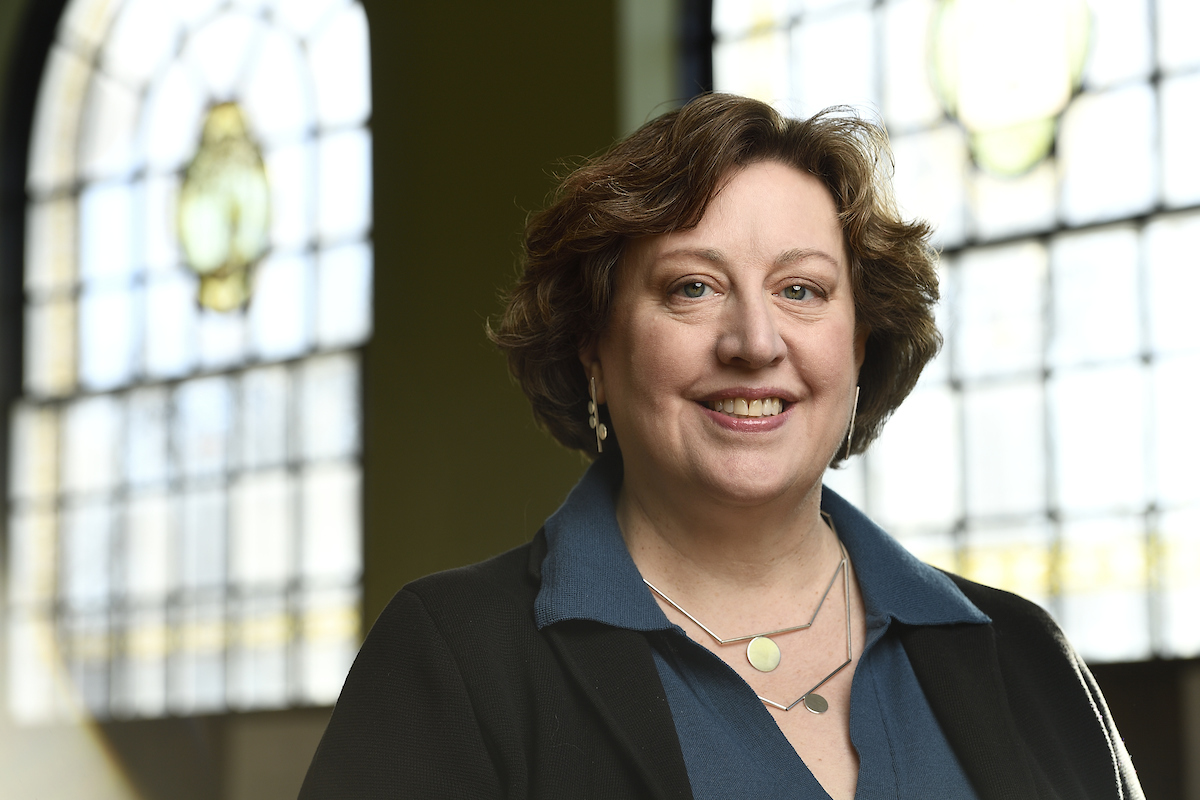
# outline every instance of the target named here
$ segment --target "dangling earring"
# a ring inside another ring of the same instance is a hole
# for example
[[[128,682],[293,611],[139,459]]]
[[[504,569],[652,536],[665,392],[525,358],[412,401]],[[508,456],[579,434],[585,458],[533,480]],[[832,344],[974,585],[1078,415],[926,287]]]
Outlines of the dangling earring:
[[[589,393],[590,399],[588,404],[589,420],[589,426],[596,431],[596,444],[598,454],[603,452],[602,442],[607,438],[608,432],[606,425],[599,421],[597,402],[596,382],[594,377],[589,377]]]
[[[851,455],[851,448],[853,436],[856,417],[857,407],[859,401],[860,387],[856,386],[855,400],[853,408],[847,436],[847,443],[844,458],[848,459]]]

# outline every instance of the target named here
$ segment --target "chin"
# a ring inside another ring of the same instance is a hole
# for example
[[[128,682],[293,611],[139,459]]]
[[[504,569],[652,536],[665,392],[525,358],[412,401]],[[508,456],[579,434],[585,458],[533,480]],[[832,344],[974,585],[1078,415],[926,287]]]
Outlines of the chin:
[[[824,470],[809,474],[791,474],[785,479],[783,470],[769,470],[760,459],[744,470],[734,469],[709,474],[704,481],[705,492],[715,500],[723,504],[736,507],[753,507],[772,503],[791,495],[798,501],[812,490],[814,486],[819,486]]]

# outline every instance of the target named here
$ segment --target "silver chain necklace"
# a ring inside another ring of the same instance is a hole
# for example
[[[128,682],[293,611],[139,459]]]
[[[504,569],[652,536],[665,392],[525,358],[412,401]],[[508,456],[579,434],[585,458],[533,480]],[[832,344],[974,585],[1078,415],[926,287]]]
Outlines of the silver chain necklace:
[[[773,671],[780,663],[781,651],[771,637],[810,628],[815,621],[840,572],[843,576],[846,614],[846,635],[847,649],[845,661],[820,681],[790,704],[784,704],[756,695],[765,704],[784,711],[789,711],[802,702],[811,713],[823,714],[828,708],[828,700],[815,692],[852,662],[852,638],[849,605],[848,557],[839,537],[838,543],[842,556],[829,581],[809,621],[803,624],[770,631],[727,638],[722,638],[650,582],[643,577],[644,584],[671,606],[693,622],[721,646],[747,641],[746,658],[753,668],[764,673]],[[837,537],[831,516],[822,511],[822,516]]]

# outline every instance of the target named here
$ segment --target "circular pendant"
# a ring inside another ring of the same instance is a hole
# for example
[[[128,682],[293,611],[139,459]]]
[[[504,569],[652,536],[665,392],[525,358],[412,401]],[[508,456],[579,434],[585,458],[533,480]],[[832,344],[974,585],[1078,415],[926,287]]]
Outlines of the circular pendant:
[[[815,714],[822,714],[828,710],[828,703],[824,697],[811,691],[804,699],[804,705],[809,711]]]
[[[764,636],[757,636],[749,642],[746,652],[749,663],[757,670],[761,672],[771,672],[779,665],[781,657],[780,649],[774,641]]]

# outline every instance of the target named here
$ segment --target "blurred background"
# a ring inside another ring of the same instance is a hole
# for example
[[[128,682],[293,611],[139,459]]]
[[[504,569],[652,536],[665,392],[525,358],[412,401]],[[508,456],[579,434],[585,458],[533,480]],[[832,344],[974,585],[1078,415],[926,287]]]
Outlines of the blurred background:
[[[566,168],[688,97],[710,88],[761,97],[794,116],[846,103],[890,130],[900,208],[934,223],[942,260],[944,350],[871,451],[828,479],[924,559],[1044,604],[1094,668],[1151,798],[1200,798],[1200,433],[1193,400],[1200,383],[1200,333],[1191,316],[1200,285],[1200,158],[1193,143],[1200,115],[1200,13],[1189,0],[615,0],[586,3],[396,3],[383,0],[6,0],[0,7],[0,453],[1,486],[0,798],[294,798],[360,639],[396,589],[415,576],[481,559],[529,539],[582,472],[583,462],[541,435],[482,328],[516,274],[522,224]]]

